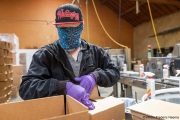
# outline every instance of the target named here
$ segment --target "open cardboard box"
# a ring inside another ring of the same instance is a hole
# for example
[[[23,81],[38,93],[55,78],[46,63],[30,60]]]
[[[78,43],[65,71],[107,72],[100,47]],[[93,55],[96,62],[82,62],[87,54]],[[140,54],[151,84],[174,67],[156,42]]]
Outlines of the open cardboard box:
[[[130,109],[133,120],[161,120],[159,119],[171,120],[180,119],[180,105],[178,104],[167,102],[160,100],[149,100],[144,102],[128,107]]]
[[[66,98],[66,112],[67,114],[65,116],[64,103],[64,96],[62,95],[63,96],[58,96],[42,98],[38,99],[29,100],[18,102],[4,104],[0,104],[0,119],[3,120],[38,120],[42,119],[61,120],[89,120],[88,109],[83,105],[82,104],[71,97],[67,95]]]
[[[98,90],[97,85],[93,90],[90,96],[90,98],[93,102],[95,106],[95,109],[93,110],[89,110],[89,120],[125,120],[125,119],[124,102],[117,98],[111,96],[104,98],[100,97],[98,94]]]

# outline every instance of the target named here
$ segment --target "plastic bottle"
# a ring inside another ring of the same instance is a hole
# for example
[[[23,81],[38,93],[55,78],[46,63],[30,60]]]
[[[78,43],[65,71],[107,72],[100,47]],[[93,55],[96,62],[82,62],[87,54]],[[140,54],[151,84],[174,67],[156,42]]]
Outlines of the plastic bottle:
[[[155,81],[152,76],[148,76],[147,81],[146,79],[147,85],[147,99],[155,99]]]
[[[123,72],[126,72],[127,70],[127,65],[125,63],[123,66]]]
[[[168,65],[163,65],[163,77],[164,79],[169,77],[169,69],[168,71],[169,67]]]
[[[140,64],[139,69],[139,74],[141,75],[144,71],[144,65],[142,64]]]
[[[146,68],[146,72],[149,72],[149,62],[147,62]]]

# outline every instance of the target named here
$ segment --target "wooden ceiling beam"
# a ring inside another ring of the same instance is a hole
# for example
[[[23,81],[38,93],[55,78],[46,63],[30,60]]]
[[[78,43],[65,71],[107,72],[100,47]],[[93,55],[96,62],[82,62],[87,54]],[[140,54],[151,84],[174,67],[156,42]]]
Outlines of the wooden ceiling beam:
[[[103,4],[108,0],[102,0],[101,3],[102,4]]]
[[[149,0],[150,3],[161,4],[165,4],[169,5],[180,6],[180,1],[178,0]],[[147,2],[147,0],[137,0],[140,2]],[[128,0],[131,1],[137,1],[135,0]]]
[[[121,12],[121,16],[122,16],[130,12],[135,9],[136,9],[136,6],[134,6],[130,8],[122,13]],[[144,4],[146,3],[141,3],[140,2],[139,7]]]

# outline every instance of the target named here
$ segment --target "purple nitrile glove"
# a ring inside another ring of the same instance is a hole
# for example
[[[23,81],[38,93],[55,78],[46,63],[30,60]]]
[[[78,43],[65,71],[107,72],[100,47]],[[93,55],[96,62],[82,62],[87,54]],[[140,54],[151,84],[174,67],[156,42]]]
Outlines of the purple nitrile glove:
[[[96,84],[95,77],[93,74],[88,74],[90,75],[86,75],[79,77],[74,78],[75,81],[80,82],[80,87],[81,85],[84,89],[85,87],[85,89],[87,92],[87,93],[91,94],[91,93],[93,89]]]
[[[93,103],[89,100],[89,95],[84,88],[78,85],[76,85],[71,82],[67,82],[66,87],[67,94],[69,95],[80,102],[86,106],[91,110],[93,110],[95,107]]]

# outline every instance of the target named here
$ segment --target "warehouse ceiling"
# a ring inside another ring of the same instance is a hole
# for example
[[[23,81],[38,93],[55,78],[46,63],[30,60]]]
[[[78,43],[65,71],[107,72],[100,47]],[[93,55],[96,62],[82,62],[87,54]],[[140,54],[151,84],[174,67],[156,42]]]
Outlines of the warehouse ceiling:
[[[150,13],[148,7],[147,0],[99,0],[103,6],[104,5],[105,5],[112,10],[119,16],[119,15],[128,22],[135,27],[145,22],[147,22],[151,20],[150,17]],[[152,15],[154,19],[160,17],[175,13],[175,12],[180,11],[180,0],[149,0],[151,11]],[[122,9],[119,9],[119,5],[120,7]],[[139,13],[138,11],[139,8]]]

